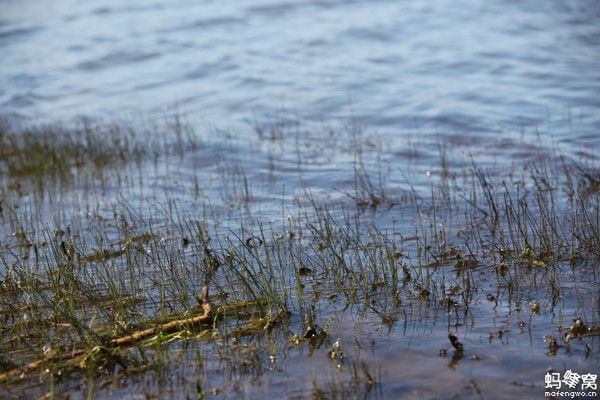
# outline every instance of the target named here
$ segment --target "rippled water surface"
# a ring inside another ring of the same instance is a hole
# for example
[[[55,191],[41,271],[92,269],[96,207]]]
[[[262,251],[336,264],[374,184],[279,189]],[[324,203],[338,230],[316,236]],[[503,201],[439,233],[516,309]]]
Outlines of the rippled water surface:
[[[47,181],[37,186],[2,170],[0,246],[6,244],[0,271],[7,276],[12,256],[28,267],[37,254],[19,259],[19,228],[46,244],[52,240],[38,233],[44,229],[83,229],[72,237],[81,241],[82,255],[122,241],[122,226],[152,232],[157,243],[140,245],[142,255],[177,249],[176,265],[192,266],[203,253],[179,244],[195,217],[208,223],[224,259],[233,230],[254,235],[263,228],[275,248],[289,241],[291,254],[285,269],[309,263],[315,272],[306,279],[289,271],[282,281],[291,299],[289,330],[235,344],[225,352],[215,338],[214,353],[176,342],[167,349],[182,356],[166,362],[165,370],[138,371],[95,388],[100,398],[136,398],[145,390],[152,395],[181,398],[203,393],[209,397],[321,398],[319,394],[384,398],[541,398],[546,369],[600,372],[598,335],[561,347],[553,355],[542,338],[582,315],[590,326],[600,326],[596,260],[562,256],[551,269],[542,269],[525,245],[520,261],[503,270],[505,249],[480,250],[496,239],[484,193],[487,186],[478,181],[475,164],[499,184],[494,194],[506,201],[499,183],[517,200],[551,197],[561,218],[571,217],[573,177],[581,178],[582,203],[598,197],[600,184],[589,175],[598,172],[600,148],[600,1],[439,0],[435,1],[234,1],[0,0],[0,116],[16,127],[61,123],[73,127],[84,118],[99,126],[116,121],[144,127],[182,116],[200,137],[198,145],[166,158],[155,149],[153,157],[98,173],[78,170],[64,186]],[[392,307],[387,283],[368,273],[369,289],[351,296],[352,287],[330,289],[332,277],[311,224],[320,207],[330,210],[344,229],[356,228],[365,250],[378,247],[371,235],[377,229],[399,248],[398,259],[411,267],[412,278],[398,284],[399,302]],[[292,345],[288,333],[302,333],[305,314],[316,303],[318,323],[329,330],[327,343]],[[16,398],[47,393],[47,381],[26,386],[0,386],[0,393]],[[460,254],[476,253],[482,260],[474,269],[461,272],[453,243],[461,243]],[[336,339],[345,345],[346,363],[338,368],[327,351]],[[457,332],[467,351],[454,360],[447,333]],[[79,399],[85,383],[65,379],[59,388]],[[438,298],[414,284],[424,277],[433,281],[444,299]],[[541,165],[570,173],[555,180],[536,169]],[[153,294],[155,270],[143,271]],[[381,204],[369,204],[368,189],[381,196]],[[469,236],[481,242],[481,249],[470,249]],[[367,385],[366,364],[377,385]],[[257,359],[257,371],[247,366],[247,358]],[[545,203],[530,203],[535,216]],[[302,225],[306,236],[289,234]],[[304,284],[313,297],[302,299]],[[112,259],[100,265],[126,265]],[[446,293],[458,304],[443,303]],[[435,240],[435,250],[420,234]],[[469,298],[451,291],[464,288]],[[260,352],[247,353],[257,342]],[[567,230],[559,218],[552,223]]]
[[[129,112],[156,115],[176,109],[216,126],[233,126],[252,117],[288,110],[309,118],[333,118],[353,116],[369,127],[389,131],[414,127],[479,136],[512,132],[534,126],[562,141],[596,142],[600,125],[600,7],[596,1],[557,1],[537,2],[469,0],[459,5],[452,1],[412,2],[384,1],[169,1],[57,1],[3,0],[0,21],[0,108],[4,114],[42,121],[68,120],[74,116],[111,117]]]

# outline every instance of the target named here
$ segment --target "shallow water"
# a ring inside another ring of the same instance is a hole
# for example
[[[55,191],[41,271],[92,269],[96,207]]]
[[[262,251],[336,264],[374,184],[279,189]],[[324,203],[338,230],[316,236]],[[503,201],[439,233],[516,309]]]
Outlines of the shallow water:
[[[169,210],[172,205],[184,218],[206,218],[216,236],[222,237],[243,226],[255,233],[260,226],[276,236],[285,233],[289,222],[304,224],[303,214],[312,212],[312,201],[329,208],[335,217],[356,213],[364,236],[371,227],[387,232],[400,243],[414,235],[419,223],[450,231],[449,245],[470,228],[465,215],[441,207],[436,219],[431,216],[447,178],[452,199],[458,204],[471,193],[473,160],[491,176],[532,191],[529,162],[542,158],[552,165],[575,162],[598,168],[600,136],[600,3],[593,1],[518,2],[473,0],[465,2],[325,1],[154,2],[140,1],[52,1],[8,0],[0,1],[0,113],[13,124],[74,123],[83,117],[99,123],[114,121],[159,121],[183,114],[203,140],[200,147],[181,156],[152,160],[74,179],[63,187],[7,189],[4,207],[15,206],[15,215],[2,214],[1,238],[10,250],[18,218],[39,239],[41,229],[92,227],[79,233],[88,253],[120,238],[118,215],[133,209],[144,223],[134,229],[157,231],[159,245],[177,244],[182,233]],[[374,287],[366,305],[314,293],[333,294],[323,264],[304,284],[314,298],[292,301],[289,329],[231,344],[241,359],[259,342],[258,368],[236,371],[201,341],[169,344],[173,358],[162,369],[130,376],[95,390],[100,398],[155,396],[190,398],[201,386],[208,397],[238,397],[318,398],[316,388],[346,391],[339,395],[379,398],[541,398],[546,369],[600,372],[598,335],[578,341],[550,356],[542,338],[582,314],[590,325],[598,325],[597,269],[589,259],[575,267],[563,261],[555,265],[561,296],[554,299],[543,271],[514,269],[519,278],[516,293],[498,285],[491,261],[472,270],[477,285],[466,309],[413,297],[412,288],[402,286],[402,305],[388,324],[371,307],[387,309],[387,292]],[[305,302],[317,306],[318,323],[327,327],[328,340],[319,346],[290,344],[288,333],[302,334]],[[393,204],[356,208],[357,167],[363,162],[375,189],[384,188]],[[463,281],[451,261],[431,268],[432,275],[453,285]],[[38,395],[48,390],[46,383],[28,386],[2,386],[0,393]],[[454,331],[465,346],[465,356],[454,361],[446,333]],[[341,369],[329,358],[327,350],[339,338],[347,358]],[[83,397],[85,383],[66,379],[59,388],[75,397]],[[360,363],[366,363],[377,384],[367,389]],[[564,192],[557,191],[556,205],[568,210]],[[409,239],[405,247],[415,263],[415,245]],[[353,379],[351,359],[357,362],[359,380]],[[541,313],[529,310],[533,301],[540,301]]]

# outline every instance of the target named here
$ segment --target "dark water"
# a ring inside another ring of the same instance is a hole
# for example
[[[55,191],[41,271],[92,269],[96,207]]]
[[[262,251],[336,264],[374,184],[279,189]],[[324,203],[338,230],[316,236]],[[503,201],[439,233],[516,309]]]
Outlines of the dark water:
[[[370,128],[391,132],[411,128],[473,136],[504,135],[534,128],[563,142],[598,143],[600,118],[600,4],[596,1],[552,1],[536,2],[471,0],[457,4],[451,1],[411,2],[385,1],[171,1],[57,1],[5,0],[0,3],[0,110],[3,114],[35,121],[69,120],[76,116],[120,118],[139,113],[153,117],[177,111],[216,127],[236,127],[248,119],[289,111],[304,117],[332,119],[351,116]]]

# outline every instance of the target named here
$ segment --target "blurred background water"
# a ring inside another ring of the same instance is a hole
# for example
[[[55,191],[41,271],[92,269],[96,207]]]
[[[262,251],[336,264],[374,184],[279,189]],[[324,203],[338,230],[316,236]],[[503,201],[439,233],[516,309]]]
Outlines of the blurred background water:
[[[159,117],[177,112],[212,126],[236,129],[250,120],[290,112],[303,118],[332,120],[350,117],[381,133],[416,128],[424,131],[464,135],[472,138],[513,134],[532,129],[559,142],[583,146],[600,144],[600,3],[596,1],[553,1],[471,0],[458,3],[447,0],[426,1],[270,0],[228,1],[149,1],[1,0],[0,11],[0,112],[9,119],[41,122],[68,121],[79,117],[120,119],[132,114]]]

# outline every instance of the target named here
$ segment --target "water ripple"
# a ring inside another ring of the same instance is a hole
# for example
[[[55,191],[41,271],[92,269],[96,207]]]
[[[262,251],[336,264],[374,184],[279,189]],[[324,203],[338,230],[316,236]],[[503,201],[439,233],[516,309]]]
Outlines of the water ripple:
[[[0,34],[0,87],[0,113],[35,116],[41,121],[64,120],[83,113],[101,116],[135,106],[140,112],[159,114],[176,104],[180,110],[210,121],[227,121],[228,126],[242,126],[250,118],[270,115],[285,107],[303,116],[333,118],[352,116],[367,126],[387,132],[409,128],[418,120],[422,128],[437,133],[460,133],[473,137],[546,129],[542,133],[563,142],[582,140],[591,145],[600,145],[600,109],[600,3],[594,0],[538,2],[487,0],[468,0],[459,7],[450,0],[422,2],[315,0],[288,1],[252,0],[245,2],[144,1],[56,2],[42,10],[34,0],[4,2]]]

